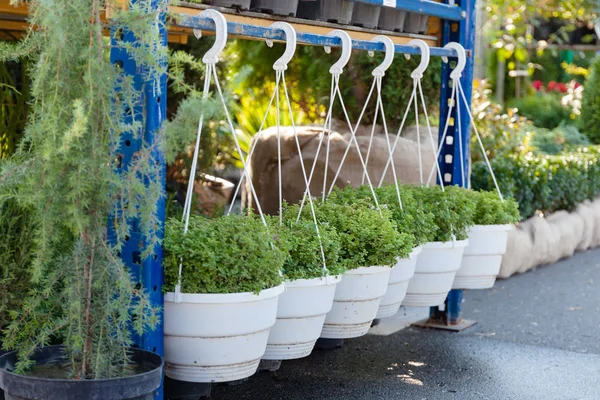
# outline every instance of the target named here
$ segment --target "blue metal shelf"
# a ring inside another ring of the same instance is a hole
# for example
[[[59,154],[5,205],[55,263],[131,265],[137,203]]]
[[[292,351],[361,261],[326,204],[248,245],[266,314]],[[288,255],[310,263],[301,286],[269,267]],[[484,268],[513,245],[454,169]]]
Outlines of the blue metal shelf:
[[[278,29],[234,22],[228,22],[228,31],[231,35],[249,38],[264,39],[271,39],[277,41],[285,41],[285,35],[283,31]],[[179,14],[172,24],[174,26],[185,28],[197,29],[205,31],[215,31],[215,26],[212,20],[196,16],[192,16],[185,14]],[[341,39],[310,33],[298,32],[296,41],[300,44],[337,47],[341,46]],[[375,51],[385,51],[383,43],[375,43],[367,41],[353,40],[353,48],[358,50]],[[405,45],[395,45],[397,53],[417,55],[421,53],[419,48]],[[437,47],[431,47],[431,55],[438,56],[456,57],[456,52],[453,50],[449,50]]]
[[[365,3],[374,5],[394,8],[405,11],[437,17],[447,20],[458,21],[464,19],[464,14],[459,6],[440,3],[428,0],[352,0],[355,2]]]

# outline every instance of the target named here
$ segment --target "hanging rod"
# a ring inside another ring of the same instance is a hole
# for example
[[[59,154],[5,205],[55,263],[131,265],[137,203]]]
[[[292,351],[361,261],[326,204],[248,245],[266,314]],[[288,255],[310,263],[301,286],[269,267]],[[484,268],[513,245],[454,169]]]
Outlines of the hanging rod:
[[[285,35],[283,31],[278,29],[228,21],[228,31],[230,35],[252,38],[263,39],[269,39],[277,41],[285,41]],[[214,31],[215,27],[212,20],[205,18],[183,14],[176,14],[175,18],[171,21],[171,25],[182,28],[196,29],[206,31]],[[341,47],[341,39],[311,33],[297,32],[297,43],[302,44],[321,46]],[[352,39],[353,49],[369,51],[385,51],[383,43],[375,43],[368,41],[356,40]],[[454,50],[437,47],[431,47],[430,54],[436,56],[456,57],[457,55]],[[396,53],[416,55],[420,54],[420,49],[416,47],[396,44],[395,47]]]
[[[464,15],[459,6],[435,2],[430,0],[352,0],[355,2],[394,8],[405,11],[437,17],[447,20],[459,21],[464,19]]]

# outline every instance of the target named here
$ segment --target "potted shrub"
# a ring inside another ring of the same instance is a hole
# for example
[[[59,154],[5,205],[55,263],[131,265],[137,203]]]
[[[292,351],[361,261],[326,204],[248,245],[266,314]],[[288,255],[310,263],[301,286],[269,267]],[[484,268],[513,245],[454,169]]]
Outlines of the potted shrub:
[[[296,16],[296,12],[298,7],[298,0],[251,0],[251,10],[261,12],[278,15],[287,16]]]
[[[272,218],[271,231],[275,236],[276,245],[287,253],[283,266],[286,290],[280,297],[277,313],[277,320],[270,332],[264,359],[273,360],[283,360],[301,358],[309,355],[320,335],[327,314],[332,308],[336,285],[340,280],[344,270],[339,262],[341,247],[339,236],[335,230],[326,224],[319,225],[319,239],[313,222],[291,219],[285,220],[281,226],[278,218]]]
[[[333,339],[341,339],[358,337],[366,334],[376,316],[380,301],[386,292],[392,267],[395,263],[398,253],[405,251],[409,252],[413,242],[409,235],[399,233],[390,218],[390,210],[382,209],[381,214],[367,202],[359,202],[355,204],[339,204],[329,199],[316,207],[317,219],[332,226],[340,237],[341,249],[340,262],[346,271],[336,289],[332,310],[327,315],[321,335],[322,338]]]
[[[279,295],[285,290],[281,273],[285,255],[284,251],[273,245],[269,231],[256,216],[248,215],[231,215],[214,219],[191,215],[188,230],[184,234],[184,223],[174,219],[167,220],[164,244],[165,289],[170,291],[165,294],[165,373],[169,378],[189,382],[222,382],[242,379],[254,374],[265,351],[270,328],[275,324]],[[181,295],[171,292],[179,282],[180,265],[182,266]]]
[[[11,306],[11,320],[4,332],[3,347],[11,352],[0,357],[0,385],[8,399],[152,399],[162,380],[162,358],[153,353],[131,348],[134,333],[141,334],[156,327],[160,311],[151,305],[148,294],[140,289],[119,255],[129,238],[138,235],[145,239],[132,245],[139,249],[142,262],[159,250],[161,229],[157,205],[164,194],[162,183],[149,177],[160,176],[161,168],[155,157],[163,136],[157,134],[157,144],[149,143],[128,164],[130,168],[123,171],[119,147],[127,141],[142,141],[142,110],[128,108],[143,101],[143,89],[134,87],[123,70],[111,65],[108,56],[109,45],[103,36],[108,27],[101,17],[109,6],[113,11],[112,28],[119,30],[133,24],[139,37],[135,47],[127,47],[116,37],[114,44],[126,50],[148,77],[161,76],[167,49],[154,25],[163,10],[146,0],[137,1],[133,10],[121,10],[117,4],[98,0],[46,1],[28,1],[30,29],[19,44],[0,46],[0,61],[22,56],[31,60],[32,98],[23,139],[15,155],[0,167],[0,191],[4,200],[14,199],[34,216],[34,246],[30,270],[31,282],[21,305]],[[106,235],[109,220],[115,234]],[[139,222],[134,232],[130,221]]]
[[[471,196],[463,189],[453,186],[448,186],[444,191],[439,187],[407,187],[404,191],[410,191],[418,203],[427,211],[434,215],[434,222],[437,228],[430,241],[424,244],[423,249],[418,258],[414,277],[410,280],[406,296],[402,304],[408,306],[430,307],[442,304],[451,288],[456,274],[461,265],[463,252],[468,243],[468,230],[473,224],[475,204]]]
[[[356,3],[354,7],[354,11],[352,17],[351,23],[354,25],[373,29],[377,28],[382,7],[375,5],[363,3]]]
[[[404,32],[405,27],[405,23],[407,12],[391,8],[386,8],[381,11],[379,21],[379,29],[387,30],[391,31]]]
[[[298,7],[297,15],[299,18],[344,24],[348,24],[351,22],[354,6],[354,2],[346,0],[300,0]]]
[[[470,228],[468,236],[469,244],[465,249],[461,266],[456,275],[453,285],[453,289],[483,289],[492,287],[500,270],[502,259],[507,249],[508,234],[513,228],[513,224],[521,220],[517,203],[511,198],[501,200],[496,192],[476,191],[466,191],[474,199],[475,205],[474,225]]]
[[[398,249],[398,252],[395,265],[391,273],[387,292],[381,301],[377,315],[378,319],[389,317],[396,314],[406,294],[409,282],[414,274],[418,254],[423,250],[421,246],[430,240],[437,227],[433,221],[434,215],[419,207],[410,191],[407,191],[400,187],[402,206],[401,210],[395,185],[386,185],[380,188],[375,189],[379,204],[390,210],[392,219],[396,225],[398,232],[409,235],[411,242],[411,247],[407,249]],[[354,188],[349,186],[342,190],[336,189],[331,196],[331,201],[353,204],[362,201],[374,203],[370,188],[364,185]]]
[[[209,4],[220,7],[237,8],[241,10],[247,10],[250,8],[251,0],[209,0]]]

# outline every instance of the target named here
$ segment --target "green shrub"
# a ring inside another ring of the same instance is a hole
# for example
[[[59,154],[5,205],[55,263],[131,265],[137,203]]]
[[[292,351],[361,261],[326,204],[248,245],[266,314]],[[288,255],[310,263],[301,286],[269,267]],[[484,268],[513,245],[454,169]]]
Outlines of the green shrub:
[[[417,202],[427,211],[434,215],[434,222],[438,229],[436,231],[432,241],[445,242],[452,240],[453,236],[458,240],[464,240],[468,238],[468,230],[474,223],[475,203],[471,196],[468,194],[466,189],[455,186],[447,186],[443,192],[439,186],[430,187],[407,186],[405,190],[410,190]]]
[[[533,122],[536,126],[548,129],[553,129],[557,127],[562,123],[570,121],[571,112],[570,109],[561,104],[560,100],[553,95],[540,93],[519,99],[514,102],[514,107],[518,108],[518,113]]]
[[[504,196],[511,197],[518,202],[521,215],[524,219],[534,215],[536,211],[547,212],[553,212],[559,210],[573,210],[579,204],[587,199],[592,199],[600,194],[600,148],[593,146],[578,149],[572,152],[559,155],[508,155],[492,160],[492,167],[495,173],[501,190]],[[495,190],[493,182],[486,165],[482,163],[473,164],[472,180],[472,187],[477,190]]]
[[[579,120],[579,127],[582,132],[587,135],[592,143],[600,144],[600,57],[597,56],[591,68],[591,72],[588,76],[584,88],[581,110],[581,114]]]
[[[375,189],[376,196],[381,207],[387,207],[391,212],[392,218],[396,225],[399,232],[407,234],[413,238],[413,246],[418,246],[432,240],[437,228],[434,222],[434,215],[420,207],[409,190],[405,190],[405,186],[400,186],[400,196],[402,203],[402,209],[400,209],[395,185],[392,184],[383,186]],[[368,186],[363,185],[359,187],[353,187],[349,186],[343,189],[336,188],[330,196],[330,200],[340,204],[355,204],[361,201],[366,201],[374,205],[372,194]]]
[[[164,242],[165,256],[164,260],[165,276],[165,290],[172,291],[178,281],[179,260],[183,259],[182,293],[224,293],[257,292],[279,285],[283,279],[280,274],[286,253],[272,244],[272,237],[259,219],[253,216],[242,216],[234,215],[213,219],[194,215],[190,217],[188,233],[184,234],[184,225],[180,220],[171,219],[167,221]]]
[[[316,234],[316,228],[313,222],[302,220],[297,222],[293,219],[287,219],[280,226],[278,217],[269,218],[271,233],[275,235],[275,244],[282,250],[287,252],[283,266],[284,277],[289,280],[318,278],[324,276],[323,263],[323,256],[320,243],[322,246],[327,269],[329,275],[339,275],[344,273],[344,269],[339,261],[341,246],[340,238],[337,232],[330,226],[323,224],[319,225],[320,242]]]
[[[318,221],[329,225],[336,230],[340,237],[341,248],[340,257],[340,262],[345,269],[349,270],[367,266],[391,266],[395,264],[397,257],[406,257],[412,250],[412,239],[409,235],[399,233],[396,228],[395,223],[390,220],[391,214],[387,209],[381,209],[382,215],[367,202],[363,202],[352,205],[342,205],[328,200],[323,203],[319,203],[315,208]],[[293,206],[284,212],[294,218],[298,213],[298,206]],[[305,206],[303,213],[303,219],[312,219],[310,212]]]
[[[34,249],[35,229],[35,224],[32,211],[19,206],[14,200],[8,200],[0,204],[0,311],[0,331],[5,328],[10,321],[9,311],[19,309],[25,294],[29,289],[30,277],[30,267],[35,255]]]
[[[475,225],[500,225],[517,223],[520,219],[520,216],[517,202],[511,198],[507,198],[502,201],[496,191],[469,191],[475,202],[475,208],[474,221]]]
[[[582,134],[577,128],[571,125],[562,125],[552,130],[530,126],[527,127],[532,136],[531,144],[537,151],[548,154],[559,154],[569,147],[580,146],[585,146],[590,144],[589,140],[586,135]]]

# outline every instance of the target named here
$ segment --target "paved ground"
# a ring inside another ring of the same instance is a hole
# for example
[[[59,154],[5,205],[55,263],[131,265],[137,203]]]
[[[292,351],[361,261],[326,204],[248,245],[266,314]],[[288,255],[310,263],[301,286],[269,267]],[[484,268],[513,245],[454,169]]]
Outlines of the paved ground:
[[[494,289],[483,291],[470,291],[465,294],[464,316],[478,320],[478,325],[460,333],[410,328],[391,333],[395,321],[389,321],[365,337],[347,341],[342,349],[328,352],[316,351],[307,359],[285,362],[276,374],[264,372],[237,386],[217,385],[213,387],[212,400],[280,400],[345,399],[349,400],[412,399],[584,400],[600,400],[600,249],[577,255],[571,259],[497,283]]]

